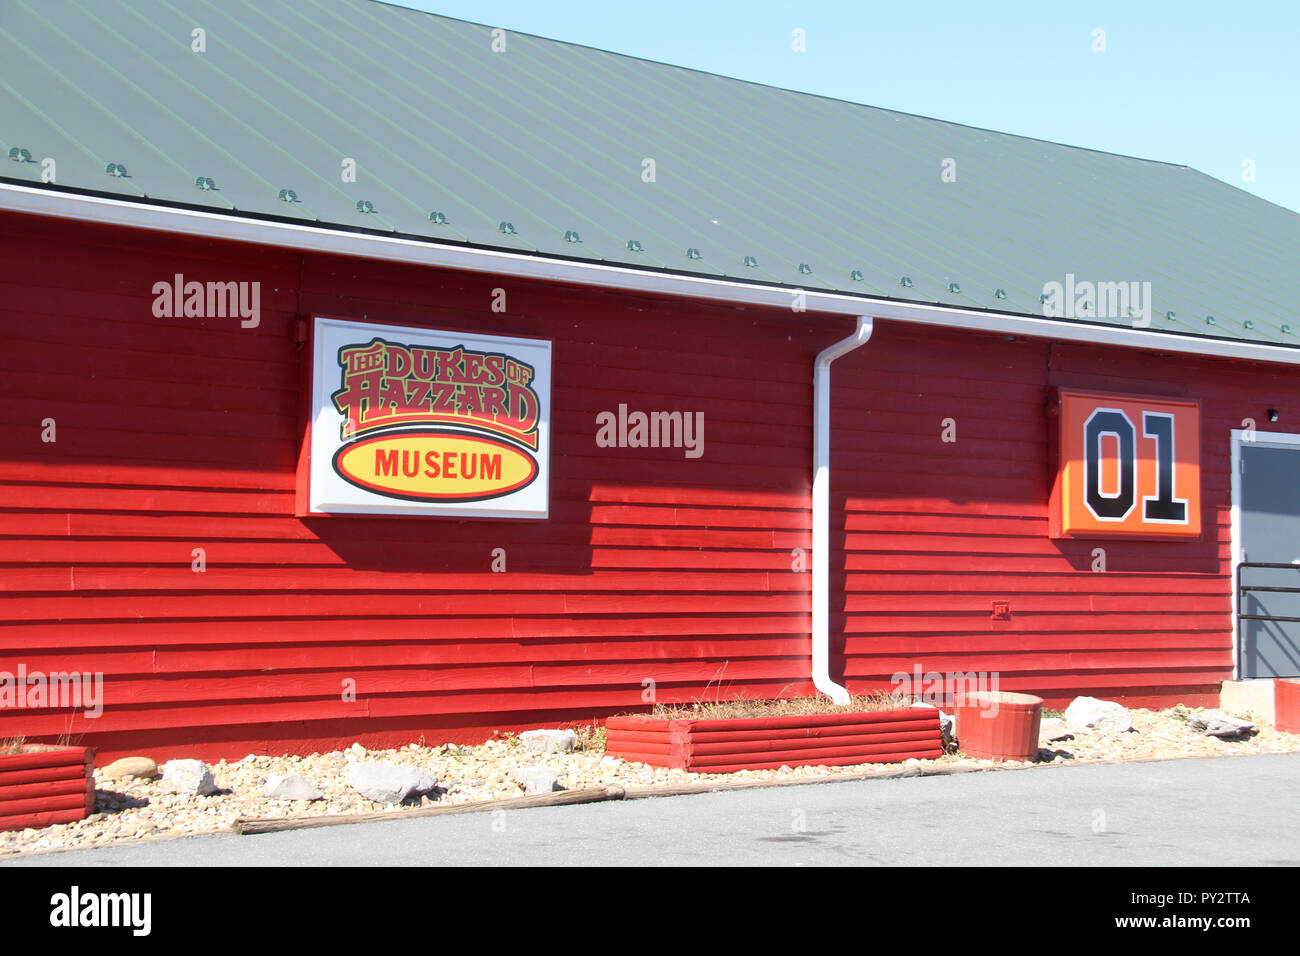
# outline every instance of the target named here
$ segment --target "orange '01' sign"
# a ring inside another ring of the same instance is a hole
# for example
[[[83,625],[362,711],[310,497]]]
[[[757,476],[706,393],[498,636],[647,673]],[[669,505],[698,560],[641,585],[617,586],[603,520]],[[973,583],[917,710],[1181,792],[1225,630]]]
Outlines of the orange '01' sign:
[[[1059,463],[1051,503],[1051,532],[1053,536],[1197,537],[1201,534],[1199,466],[1199,404],[1194,401],[1059,390]]]

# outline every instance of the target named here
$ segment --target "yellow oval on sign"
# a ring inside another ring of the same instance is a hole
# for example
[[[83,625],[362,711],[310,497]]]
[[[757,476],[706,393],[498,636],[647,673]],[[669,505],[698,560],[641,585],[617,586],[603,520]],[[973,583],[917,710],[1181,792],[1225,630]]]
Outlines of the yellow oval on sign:
[[[500,497],[525,487],[537,477],[538,467],[533,458],[518,448],[490,438],[450,432],[402,432],[366,438],[344,446],[336,452],[333,461],[334,470],[350,484],[381,495],[412,500],[479,500]]]

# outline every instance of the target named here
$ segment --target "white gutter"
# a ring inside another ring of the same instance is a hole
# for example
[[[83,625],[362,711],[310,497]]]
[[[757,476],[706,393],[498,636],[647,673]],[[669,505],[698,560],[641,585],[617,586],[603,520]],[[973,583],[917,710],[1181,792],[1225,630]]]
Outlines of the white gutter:
[[[20,212],[341,255],[622,290],[788,309],[795,294],[803,295],[805,310],[851,316],[869,313],[876,318],[961,329],[1294,365],[1300,365],[1300,348],[1179,335],[1145,329],[1083,324],[1065,320],[982,312],[974,310],[673,274],[599,263],[551,259],[525,253],[499,251],[343,231],[316,226],[242,218],[234,214],[198,211],[0,183],[0,207]]]
[[[812,676],[816,689],[830,697],[838,705],[847,705],[851,699],[848,690],[830,680],[829,669],[830,436],[831,393],[830,388],[830,365],[834,360],[866,343],[873,331],[873,319],[867,316],[858,316],[856,331],[850,336],[829,346],[818,355],[814,364],[814,402],[812,520]]]

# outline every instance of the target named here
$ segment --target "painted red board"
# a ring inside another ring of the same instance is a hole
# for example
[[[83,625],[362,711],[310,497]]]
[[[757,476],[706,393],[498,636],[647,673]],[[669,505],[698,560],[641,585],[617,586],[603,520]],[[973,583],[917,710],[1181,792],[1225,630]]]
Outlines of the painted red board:
[[[797,748],[782,750],[760,750],[712,755],[690,755],[686,769],[697,772],[713,772],[714,768],[725,766],[745,766],[763,763],[773,763],[791,766],[814,766],[834,760],[846,763],[867,762],[874,758],[882,762],[901,761],[918,752],[930,752],[937,758],[943,750],[932,742],[919,739],[874,747],[860,746],[815,750]]]
[[[713,742],[701,742],[693,734],[691,740],[691,752],[697,758],[762,751],[788,750],[809,753],[860,748],[863,737],[862,733],[850,733],[832,737],[814,738],[802,736],[779,736],[766,739],[724,740]],[[933,740],[935,731],[931,728],[884,732],[877,727],[870,731],[872,746],[886,746],[894,744]]]
[[[11,800],[0,799],[0,817],[20,815],[47,811],[68,810],[79,808],[85,813],[87,798],[85,791],[79,788],[76,792],[31,797]]]
[[[0,830],[38,829],[55,824],[73,822],[84,819],[88,814],[84,807],[77,808],[29,812],[0,817]]]
[[[803,738],[811,740],[848,733],[885,733],[924,730],[937,725],[937,711],[917,709],[854,715],[857,719],[850,718],[827,723],[813,722],[814,714],[803,717],[808,723],[799,723],[800,716],[773,718],[746,718],[734,720],[689,720],[686,725],[694,740],[705,742],[756,739],[771,739],[775,737]],[[879,719],[886,714],[889,719]]]
[[[74,766],[84,767],[93,765],[94,752],[93,748],[83,747],[56,747],[48,749],[11,754],[0,754],[0,772],[28,770],[41,768]]]
[[[939,748],[926,748],[903,753],[869,756],[832,757],[810,761],[793,762],[789,760],[758,762],[746,761],[742,763],[714,766],[698,772],[719,773],[731,773],[743,770],[773,770],[785,766],[852,766],[871,763],[896,763],[911,759],[936,759],[943,754]]]
[[[4,771],[0,769],[0,792],[11,786],[67,780],[86,780],[87,770],[85,763],[65,766],[48,767],[25,770]]]
[[[33,782],[22,784],[16,784],[0,781],[0,813],[8,801],[25,800],[44,797],[55,797],[70,794],[85,794],[87,787],[87,779],[83,776],[79,778]]]

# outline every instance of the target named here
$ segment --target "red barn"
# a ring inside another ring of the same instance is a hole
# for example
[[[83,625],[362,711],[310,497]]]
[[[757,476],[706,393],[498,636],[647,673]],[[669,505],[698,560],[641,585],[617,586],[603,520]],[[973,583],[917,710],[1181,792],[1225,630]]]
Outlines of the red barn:
[[[10,93],[0,105],[0,334],[0,737],[78,735],[105,754],[216,756],[479,738],[495,730],[583,721],[661,701],[889,690],[902,674],[982,674],[1058,706],[1079,693],[1154,705],[1217,703],[1223,681],[1300,674],[1291,573],[1300,517],[1290,486],[1300,454],[1300,341],[1292,282],[1300,255],[1300,217],[1184,167],[1104,154],[750,84],[360,0],[230,13],[188,0],[86,5],[78,17],[55,18],[36,0],[17,0],[0,11]]]

